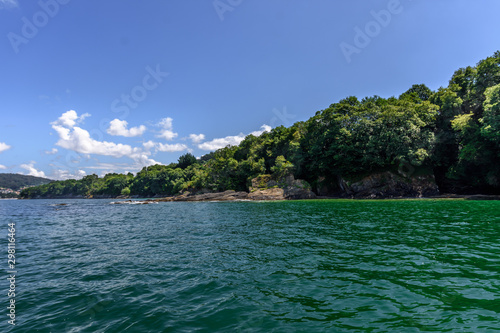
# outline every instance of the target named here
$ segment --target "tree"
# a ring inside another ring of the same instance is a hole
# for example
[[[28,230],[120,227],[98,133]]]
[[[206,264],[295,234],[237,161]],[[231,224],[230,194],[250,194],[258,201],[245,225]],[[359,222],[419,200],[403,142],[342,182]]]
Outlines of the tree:
[[[496,147],[500,147],[500,84],[491,87],[486,89],[485,93],[484,112],[484,116],[481,121],[482,125],[481,130],[481,134],[487,139],[495,143]]]
[[[196,163],[197,163],[197,160],[195,156],[190,153],[187,153],[179,157],[178,162],[178,167],[182,169],[186,169],[187,167]]]
[[[360,100],[352,95],[320,111],[306,121],[296,123],[290,127],[279,126],[258,136],[249,135],[239,145],[222,148],[201,157],[199,161],[190,153],[182,155],[176,163],[145,167],[135,175],[109,174],[101,178],[95,175],[87,176],[80,180],[57,182],[23,190],[22,197],[50,197],[73,194],[87,196],[98,194],[117,195],[123,193],[145,196],[162,195],[173,195],[185,190],[209,189],[218,191],[229,190],[247,190],[250,179],[262,174],[273,173],[273,177],[279,178],[291,173],[297,178],[304,179],[311,183],[338,184],[341,179],[352,180],[377,172],[395,171],[401,163],[409,163],[422,172],[432,171],[441,189],[456,191],[488,191],[500,193],[500,50],[492,56],[481,61],[474,67],[461,68],[454,73],[447,86],[433,92],[423,84],[414,85],[397,98],[366,97]]]
[[[281,155],[276,158],[275,165],[270,169],[273,173],[273,177],[278,180],[283,178],[292,173],[293,168],[294,168],[293,164],[288,161],[284,158],[285,157]]]
[[[121,190],[121,195],[127,196],[130,195],[131,191],[129,187],[126,187]]]
[[[415,84],[409,89],[399,97],[399,99],[403,99],[407,98],[416,102],[426,101],[431,97],[433,93],[426,85],[422,84]]]

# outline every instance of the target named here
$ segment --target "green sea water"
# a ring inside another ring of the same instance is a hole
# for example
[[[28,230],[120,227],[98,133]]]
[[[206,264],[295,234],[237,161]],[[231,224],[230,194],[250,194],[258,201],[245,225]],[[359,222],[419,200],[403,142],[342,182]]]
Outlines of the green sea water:
[[[0,254],[3,258],[0,303],[0,332],[492,332],[500,330],[500,201],[432,200],[341,200],[266,202],[180,202],[145,205],[112,205],[110,200],[0,200],[2,240]],[[16,224],[16,327],[8,324],[7,223]]]

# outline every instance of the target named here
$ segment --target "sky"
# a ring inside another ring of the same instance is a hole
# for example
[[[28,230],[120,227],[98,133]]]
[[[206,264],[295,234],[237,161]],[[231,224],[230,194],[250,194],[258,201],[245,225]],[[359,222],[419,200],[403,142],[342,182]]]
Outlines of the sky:
[[[360,1],[304,0],[152,0],[146,1],[116,0],[0,0],[0,172],[19,173],[56,179],[80,178],[92,174],[139,172],[146,165],[175,163],[180,156],[189,152],[198,157],[229,144],[236,145],[248,134],[258,135],[280,125],[289,126],[298,121],[305,121],[319,111],[348,96],[398,96],[413,85],[423,83],[433,90],[446,85],[456,69],[475,64],[500,49],[500,2],[496,0],[382,0]]]

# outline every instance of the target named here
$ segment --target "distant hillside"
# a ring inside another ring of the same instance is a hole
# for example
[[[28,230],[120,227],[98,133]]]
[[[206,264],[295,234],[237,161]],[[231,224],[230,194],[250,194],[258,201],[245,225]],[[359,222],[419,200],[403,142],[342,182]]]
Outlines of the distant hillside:
[[[0,187],[9,188],[13,190],[19,190],[21,187],[35,185],[41,185],[50,183],[52,180],[44,178],[32,176],[18,174],[6,173],[0,173]]]

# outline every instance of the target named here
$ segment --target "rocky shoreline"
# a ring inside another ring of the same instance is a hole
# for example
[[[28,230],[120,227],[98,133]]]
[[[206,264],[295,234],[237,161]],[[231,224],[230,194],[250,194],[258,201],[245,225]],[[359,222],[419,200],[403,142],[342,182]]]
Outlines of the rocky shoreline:
[[[114,201],[115,204],[143,204],[165,202],[192,202],[215,201],[267,201],[290,200],[319,199],[414,199],[419,198],[440,199],[491,200],[500,200],[500,195],[487,195],[479,194],[465,195],[440,193],[433,175],[429,174],[409,177],[399,173],[387,171],[369,175],[353,181],[347,180],[339,177],[335,182],[327,182],[320,178],[314,184],[314,189],[306,180],[295,179],[291,174],[277,180],[268,175],[261,175],[251,180],[251,185],[248,192],[229,190],[222,192],[214,192],[206,189],[196,192],[185,191],[184,193],[173,196],[163,197],[158,196],[144,200],[138,196],[111,196],[107,195],[87,197],[69,195],[46,198],[50,199],[124,199],[119,201]]]
[[[480,194],[468,195],[446,194],[424,197],[388,197],[384,198],[362,197],[328,196],[316,196],[313,198],[295,199],[291,198],[285,198],[279,195],[265,195],[253,196],[249,193],[241,191],[234,191],[230,190],[225,192],[187,195],[181,195],[169,197],[141,200],[134,200],[130,199],[121,201],[114,201],[113,204],[151,204],[163,202],[207,202],[230,201],[272,201],[295,200],[315,199],[322,200],[342,199],[355,200],[377,199],[381,200],[388,199],[452,199],[475,200],[500,200],[500,195],[484,195]]]
[[[500,195],[470,194],[472,195],[446,194],[442,194],[430,196],[385,196],[387,197],[360,196],[356,197],[352,196],[316,196],[309,198],[285,198],[279,195],[280,191],[276,191],[277,195],[265,194],[257,196],[243,191],[235,191],[229,190],[224,192],[184,195],[180,195],[168,197],[148,198],[144,198],[124,196],[110,197],[111,196],[87,198],[80,196],[69,196],[50,198],[45,198],[50,200],[59,199],[114,199],[121,200],[112,202],[114,204],[122,204],[131,203],[144,204],[164,202],[198,202],[237,201],[270,201],[301,200],[314,199],[321,200],[343,199],[352,200],[372,200],[411,199],[452,199],[475,200],[500,200]],[[27,200],[25,199],[9,199],[12,200]]]

